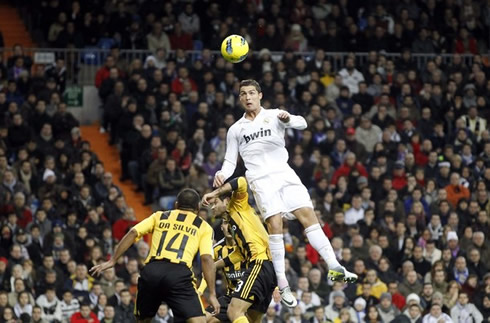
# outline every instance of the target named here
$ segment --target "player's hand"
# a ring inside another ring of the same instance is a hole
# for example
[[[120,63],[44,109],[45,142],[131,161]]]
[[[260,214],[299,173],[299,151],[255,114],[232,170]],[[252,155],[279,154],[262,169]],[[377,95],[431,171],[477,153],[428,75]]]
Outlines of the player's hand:
[[[210,295],[209,298],[210,305],[212,306],[214,310],[212,314],[215,315],[217,315],[220,311],[220,305],[215,295]]]
[[[290,114],[286,111],[282,111],[280,112],[279,112],[277,116],[280,121],[284,123],[288,123],[290,120]]]
[[[224,176],[220,173],[219,173],[215,175],[213,183],[213,187],[217,188],[223,185],[225,180]]]
[[[104,271],[113,267],[114,267],[115,264],[112,259],[108,261],[98,265],[92,267],[89,271],[92,276],[98,276]]]
[[[213,193],[207,193],[202,197],[202,201],[201,202],[203,206],[208,206],[214,203],[215,199],[215,197]]]

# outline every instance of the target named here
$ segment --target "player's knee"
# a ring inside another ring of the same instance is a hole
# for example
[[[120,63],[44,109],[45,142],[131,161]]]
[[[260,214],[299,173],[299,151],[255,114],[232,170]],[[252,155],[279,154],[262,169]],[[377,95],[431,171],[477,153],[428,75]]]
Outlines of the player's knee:
[[[206,323],[206,316],[202,315],[204,316],[201,316],[189,318],[186,321],[186,323]]]
[[[231,322],[232,322],[237,318],[243,314],[241,313],[240,312],[240,308],[234,304],[232,303],[229,304],[227,311],[227,315]]]
[[[218,319],[215,317],[212,316],[208,319],[207,317],[206,322],[209,323],[218,323],[220,322],[219,319]]]
[[[281,234],[283,231],[283,223],[282,218],[280,214],[278,214],[267,218],[266,222],[269,234]]]
[[[305,228],[318,223],[318,220],[315,213],[314,209],[307,207],[303,207],[299,209],[292,212],[303,226]]]

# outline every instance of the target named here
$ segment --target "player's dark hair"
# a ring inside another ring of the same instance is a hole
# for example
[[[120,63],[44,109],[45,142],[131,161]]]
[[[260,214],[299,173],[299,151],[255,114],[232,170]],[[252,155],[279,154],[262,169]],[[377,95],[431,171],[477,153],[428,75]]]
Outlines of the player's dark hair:
[[[241,80],[239,88],[241,88],[245,86],[254,86],[257,91],[257,92],[261,93],[262,91],[260,86],[258,82],[252,79]]]
[[[194,211],[195,210],[199,210],[200,197],[198,192],[196,190],[187,188],[183,190],[178,194],[177,198],[178,208],[181,209],[185,209]]]

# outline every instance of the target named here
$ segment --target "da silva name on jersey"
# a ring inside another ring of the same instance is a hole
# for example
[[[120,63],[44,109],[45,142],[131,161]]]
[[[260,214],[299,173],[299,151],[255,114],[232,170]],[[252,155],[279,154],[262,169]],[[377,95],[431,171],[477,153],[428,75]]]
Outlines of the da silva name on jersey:
[[[178,224],[174,223],[173,226],[173,230],[176,230],[184,232],[194,236],[196,235],[197,231],[195,228],[192,228],[182,224]],[[159,228],[166,229],[170,229],[170,226],[171,224],[167,222],[162,222],[159,224]]]

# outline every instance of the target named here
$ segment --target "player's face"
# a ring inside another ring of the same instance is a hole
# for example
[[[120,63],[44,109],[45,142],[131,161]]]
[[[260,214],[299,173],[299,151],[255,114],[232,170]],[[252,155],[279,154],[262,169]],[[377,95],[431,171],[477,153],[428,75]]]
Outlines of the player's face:
[[[227,238],[232,238],[232,236],[229,230],[229,223],[227,219],[223,219],[221,226],[222,231],[226,239]]]
[[[224,215],[226,213],[227,203],[227,199],[221,200],[220,198],[216,198],[214,204],[213,210],[215,215],[219,217]]]
[[[256,110],[260,108],[260,101],[262,98],[262,93],[259,93],[255,87],[251,85],[249,86],[242,86],[240,89],[239,98],[242,105],[246,111],[247,112],[251,112]]]

